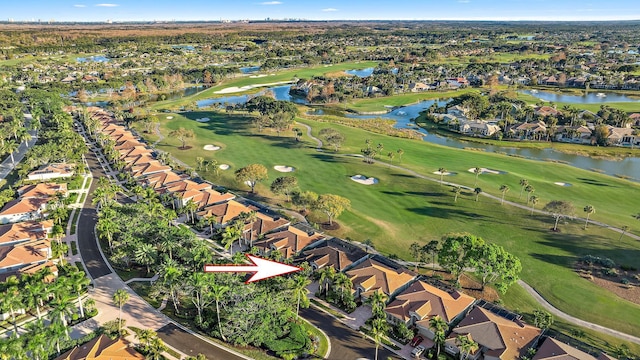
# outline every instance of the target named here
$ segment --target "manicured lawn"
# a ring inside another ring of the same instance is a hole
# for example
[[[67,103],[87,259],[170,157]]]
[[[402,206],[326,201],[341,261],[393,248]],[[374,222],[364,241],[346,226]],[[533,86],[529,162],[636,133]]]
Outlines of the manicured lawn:
[[[618,263],[640,267],[640,248],[637,242],[627,237],[618,242],[619,234],[593,225],[585,232],[581,222],[560,223],[560,233],[550,232],[553,218],[540,215],[530,216],[528,211],[505,206],[482,196],[476,203],[473,194],[463,193],[455,204],[449,188],[382,165],[366,165],[359,158],[335,156],[332,152],[317,152],[305,135],[302,142],[296,142],[290,134],[277,135],[267,131],[258,134],[249,123],[249,118],[212,113],[195,112],[173,115],[171,122],[161,115],[161,130],[166,137],[170,130],[183,126],[194,130],[196,138],[188,142],[192,149],[178,150],[178,141],[169,137],[159,143],[158,148],[172,153],[181,160],[195,167],[195,157],[200,156],[231,165],[231,169],[215,175],[211,170],[203,175],[212,181],[235,190],[248,191],[248,187],[235,181],[232,171],[251,163],[260,163],[268,167],[270,181],[284,175],[272,169],[274,165],[292,165],[302,189],[342,195],[351,200],[352,208],[338,219],[342,227],[333,234],[358,240],[372,239],[376,248],[384,253],[409,258],[408,246],[415,241],[424,243],[450,232],[467,231],[503,246],[522,260],[524,270],[521,277],[545,296],[552,304],[572,315],[639,336],[640,306],[622,300],[581,278],[571,270],[572,263],[581,256],[588,254],[609,257]],[[388,137],[350,128],[305,120],[316,133],[323,127],[333,127],[345,134],[347,141],[341,153],[359,153],[367,137],[375,144],[384,143],[384,153],[402,148],[405,152],[401,164],[421,174],[438,178],[431,173],[442,166],[458,174],[448,179],[474,188],[474,175],[466,170],[477,166],[507,171],[502,175],[479,175],[478,187],[498,196],[500,184],[508,184],[512,189],[505,198],[519,202],[519,179],[526,178],[536,189],[536,195],[541,197],[540,208],[551,199],[572,200],[581,216],[584,205],[591,204],[598,210],[591,218],[619,226],[628,224],[636,234],[640,224],[630,216],[637,213],[640,193],[638,184],[563,165],[513,158],[495,154],[460,150],[432,145],[424,142]],[[270,194],[268,181],[258,185],[256,200],[285,204],[284,199]],[[351,181],[349,177],[356,174],[375,177],[381,182],[373,186],[364,186]],[[214,152],[201,150],[206,143],[221,146],[221,150]],[[211,123],[199,123],[190,119],[210,117]],[[557,181],[572,183],[571,188],[553,185]]]
[[[361,99],[354,100],[347,104],[346,107],[357,112],[373,112],[388,111],[390,106],[401,106],[419,102],[421,101],[442,98],[449,98],[461,95],[468,92],[479,92],[479,89],[464,89],[456,91],[433,92],[411,93],[401,94],[392,96]],[[339,105],[341,108],[345,105]]]

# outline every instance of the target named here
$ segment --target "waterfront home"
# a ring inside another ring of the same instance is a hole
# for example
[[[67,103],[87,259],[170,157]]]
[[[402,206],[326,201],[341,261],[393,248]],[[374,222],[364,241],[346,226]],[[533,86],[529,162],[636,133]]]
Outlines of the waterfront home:
[[[595,138],[592,135],[592,130],[586,126],[582,125],[580,126],[561,126],[557,128],[556,132],[555,137],[557,141],[565,142],[569,142],[583,144],[592,144]]]
[[[633,121],[631,122],[633,126],[640,126],[640,113],[633,113],[629,115],[629,118]]]
[[[630,128],[626,128],[614,127],[607,124],[607,128],[609,132],[607,139],[610,145],[617,146],[636,146],[640,145],[640,136],[635,129]]]
[[[543,121],[537,121],[535,122],[527,122],[515,124],[509,127],[507,131],[511,137],[516,137],[522,139],[534,140],[538,140],[547,134],[547,124]]]
[[[561,112],[554,108],[549,106],[539,106],[534,109],[534,113],[542,117],[551,116],[557,116],[561,115]]]
[[[483,137],[488,137],[493,135],[497,132],[500,131],[500,127],[494,123],[481,120],[467,121],[461,120],[459,125],[459,129],[460,133],[470,136]]]

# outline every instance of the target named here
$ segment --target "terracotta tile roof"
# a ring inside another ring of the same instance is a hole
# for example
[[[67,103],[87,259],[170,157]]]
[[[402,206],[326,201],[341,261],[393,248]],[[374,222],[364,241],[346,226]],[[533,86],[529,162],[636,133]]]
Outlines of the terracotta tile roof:
[[[149,174],[159,172],[172,171],[171,167],[164,165],[156,160],[154,160],[147,163],[136,165],[131,168],[131,175],[135,178]]]
[[[561,113],[557,110],[549,106],[540,106],[535,109],[535,113],[541,116],[553,115],[556,116],[560,114]]]
[[[414,273],[404,268],[394,269],[372,259],[368,259],[346,272],[353,284],[354,288],[359,286],[364,290],[360,293],[366,297],[372,293],[379,290],[389,296],[416,277]]]
[[[126,163],[126,165],[124,169],[127,170],[131,169],[133,166],[147,164],[151,162],[152,161],[156,161],[152,155],[148,154],[142,154],[138,155],[128,156],[121,159]]]
[[[132,148],[139,146],[144,146],[144,144],[136,139],[127,139],[127,140],[116,142],[116,144],[114,147],[115,150],[129,149]]]
[[[515,359],[524,354],[531,344],[541,332],[541,330],[533,326],[525,324],[520,321],[511,321],[494,314],[488,310],[476,306],[459,324],[456,328],[454,328],[447,341],[448,343],[455,342],[456,335],[462,335],[469,334],[475,342],[486,348],[485,353],[496,358],[507,359]]]
[[[52,221],[36,222],[28,221],[30,222],[23,222],[4,225],[0,225],[0,245],[17,242],[30,241],[42,239],[46,238],[48,231],[50,231],[52,227]]]
[[[416,281],[408,288],[399,294],[386,308],[386,312],[399,319],[405,322],[411,319],[411,312],[419,316],[417,323],[424,322],[425,327],[429,327],[428,322],[432,317],[439,316],[449,323],[471,305],[476,299],[455,290],[448,292],[444,291],[422,281]]]
[[[596,358],[557,340],[552,338],[547,338],[538,350],[532,360],[597,360]]]
[[[45,261],[49,259],[50,255],[50,240],[39,240],[39,241],[23,243],[11,246],[4,246],[0,247],[0,268],[7,268],[22,265],[26,265]]]
[[[144,356],[133,349],[127,340],[120,338],[113,340],[109,339],[106,335],[103,334],[98,337],[82,345],[77,346],[71,350],[55,359],[56,360],[141,360],[145,360]]]
[[[367,255],[367,253],[361,249],[355,246],[338,239],[329,239],[322,244],[311,249],[305,250],[301,255],[298,260],[305,261],[314,264],[319,268],[327,266],[334,267],[337,271],[341,271],[356,261]]]
[[[0,216],[4,216],[22,214],[30,213],[40,211],[49,200],[48,198],[21,198],[10,201],[0,210]]]
[[[167,172],[162,172],[150,174],[140,178],[138,182],[146,186],[150,186],[154,189],[158,189],[171,183],[187,179],[188,175],[184,174],[180,175],[172,171],[165,171]]]
[[[235,195],[228,193],[221,193],[217,191],[210,189],[207,189],[200,191],[190,199],[198,204],[198,209],[205,208],[212,205],[218,204],[229,201],[235,198]]]
[[[55,196],[57,192],[61,192],[67,195],[67,184],[65,183],[58,184],[54,183],[39,183],[34,185],[27,185],[20,187],[17,191],[20,197],[25,198],[46,198]]]
[[[122,159],[126,159],[127,157],[143,155],[147,155],[152,156],[153,152],[152,150],[144,146],[138,146],[131,148],[127,149],[123,149],[119,151],[121,155],[120,158]]]
[[[252,223],[246,224],[244,230],[245,236],[252,240],[258,239],[260,235],[265,234],[273,230],[277,229],[281,227],[290,225],[291,222],[285,218],[281,217],[277,219],[268,215],[258,211],[256,214],[256,220]],[[253,207],[249,206],[250,209],[255,210]]]
[[[252,211],[252,209],[234,200],[232,200],[207,207],[196,214],[200,217],[208,218],[214,216],[217,223],[221,224],[225,224],[231,221],[244,212],[248,212]]]
[[[211,188],[211,185],[204,183],[198,183],[188,179],[177,181],[166,185],[160,192],[177,193],[182,193],[188,190],[195,190],[197,191]]]
[[[312,233],[310,234],[293,226],[288,226],[285,230],[266,235],[264,239],[255,243],[255,246],[264,250],[265,252],[271,250],[278,250],[283,254],[285,258],[289,258],[297,253],[307,246],[316,241],[323,239],[325,235],[318,233]]]
[[[42,263],[29,265],[20,269],[17,274],[28,274],[32,275],[44,268],[47,267],[51,270],[51,275],[44,278],[44,282],[48,283],[52,282],[57,278],[58,274],[58,269],[55,263],[51,261],[46,261],[48,262]]]

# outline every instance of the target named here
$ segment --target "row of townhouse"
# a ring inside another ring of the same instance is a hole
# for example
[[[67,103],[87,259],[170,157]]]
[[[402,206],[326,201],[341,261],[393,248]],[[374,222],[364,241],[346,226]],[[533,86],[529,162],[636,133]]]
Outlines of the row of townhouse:
[[[213,218],[218,227],[224,227],[245,212],[256,211],[255,221],[245,224],[243,231],[243,240],[251,247],[257,247],[262,255],[278,252],[286,259],[292,259],[296,262],[308,262],[316,271],[328,266],[346,274],[353,284],[352,292],[356,298],[363,301],[376,292],[383,292],[389,298],[385,311],[389,322],[394,324],[402,322],[415,329],[426,339],[423,344],[433,346],[433,333],[429,327],[429,319],[439,315],[452,328],[444,350],[455,356],[460,353],[456,339],[458,335],[468,336],[481,347],[467,359],[517,359],[538,342],[543,331],[521,321],[519,317],[505,318],[492,311],[476,305],[475,299],[457,290],[430,284],[427,279],[382,256],[369,254],[361,246],[336,238],[329,238],[304,224],[291,224],[288,220],[281,218],[262,206],[228,193],[222,194],[212,189],[210,184],[197,182],[164,166],[154,159],[153,151],[140,142],[129,132],[119,125],[103,110],[93,110],[104,114],[102,131],[114,139],[124,161],[138,183],[151,188],[161,194],[173,194],[177,206],[185,206],[190,200],[198,205],[197,218]],[[133,172],[138,164],[144,169],[154,169]],[[154,166],[142,166],[150,163]]]

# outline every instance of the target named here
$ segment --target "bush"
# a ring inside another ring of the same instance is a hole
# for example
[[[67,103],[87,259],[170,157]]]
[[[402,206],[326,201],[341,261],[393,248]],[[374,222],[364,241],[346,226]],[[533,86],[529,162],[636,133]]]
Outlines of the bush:
[[[629,265],[621,265],[620,268],[625,271],[637,271],[637,268],[634,267]]]
[[[614,261],[610,259],[605,257],[601,257],[590,255],[586,255],[581,258],[580,261],[586,264],[591,265],[598,265],[602,266],[606,268],[613,268],[616,266]]]
[[[289,354],[293,352],[299,354],[308,350],[311,348],[311,341],[304,328],[302,325],[295,323],[291,323],[289,333],[286,337],[267,342],[265,346],[269,349],[275,352],[280,356],[285,354]]]
[[[626,278],[622,278],[620,282],[625,285],[631,284],[630,283],[630,281]]]
[[[603,271],[603,274],[607,276],[616,277],[618,275],[618,271],[616,269],[610,268],[608,268]]]

